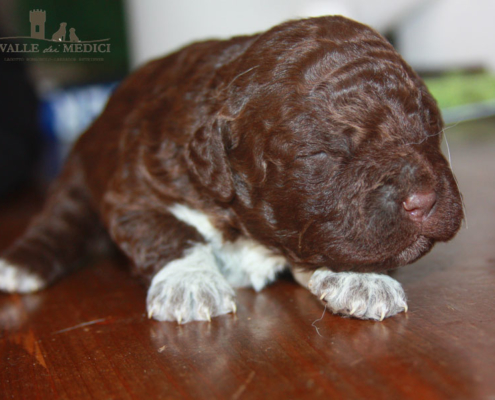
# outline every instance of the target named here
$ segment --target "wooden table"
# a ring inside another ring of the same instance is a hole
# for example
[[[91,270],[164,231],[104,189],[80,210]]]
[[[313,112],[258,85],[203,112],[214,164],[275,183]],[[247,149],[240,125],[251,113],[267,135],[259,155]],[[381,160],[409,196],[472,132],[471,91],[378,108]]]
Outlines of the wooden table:
[[[288,278],[259,293],[246,289],[238,291],[238,314],[216,318],[210,323],[198,322],[181,325],[148,320],[145,314],[145,290],[128,273],[122,259],[108,259],[97,261],[43,292],[25,296],[0,294],[0,399],[7,399],[258,399],[301,399],[306,398],[353,399],[495,399],[495,138],[487,134],[495,131],[495,120],[487,120],[474,124],[462,124],[448,132],[453,164],[467,206],[468,224],[450,244],[438,244],[433,252],[413,265],[401,269],[394,275],[403,285],[409,297],[409,312],[380,322],[361,321],[325,314],[321,320],[323,307],[315,297]],[[38,208],[41,199],[29,191],[1,202],[0,215],[0,247],[4,248],[21,233],[28,219]]]

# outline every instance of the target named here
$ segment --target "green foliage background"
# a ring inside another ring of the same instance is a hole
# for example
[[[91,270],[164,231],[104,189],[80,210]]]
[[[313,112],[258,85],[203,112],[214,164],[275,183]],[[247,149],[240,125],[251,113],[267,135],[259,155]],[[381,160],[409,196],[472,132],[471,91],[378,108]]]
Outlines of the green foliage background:
[[[473,74],[459,71],[444,74],[437,77],[424,79],[430,91],[435,98],[442,109],[473,103],[480,103],[492,100],[495,100],[495,75],[487,72]]]

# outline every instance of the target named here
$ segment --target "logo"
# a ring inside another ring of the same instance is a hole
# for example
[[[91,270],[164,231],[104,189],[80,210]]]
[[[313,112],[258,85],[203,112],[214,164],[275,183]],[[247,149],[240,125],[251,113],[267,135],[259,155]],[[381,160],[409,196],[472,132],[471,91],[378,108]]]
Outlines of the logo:
[[[91,40],[85,40],[84,34],[76,34],[76,27],[68,25],[66,22],[61,22],[58,30],[51,34],[45,31],[45,26],[47,18],[46,11],[39,9],[29,11],[29,19],[31,30],[31,36],[5,37],[0,38],[0,52],[5,54],[12,58],[5,58],[5,61],[38,61],[42,60],[61,61],[75,61],[75,58],[49,58],[45,59],[35,58],[24,58],[19,56],[27,55],[32,56],[38,53],[45,54],[71,56],[86,56],[78,59],[81,61],[103,61],[103,58],[88,58],[87,56],[96,54],[100,56],[111,52],[110,38]],[[16,43],[8,43],[11,39],[22,39],[24,43],[20,43],[16,40]]]

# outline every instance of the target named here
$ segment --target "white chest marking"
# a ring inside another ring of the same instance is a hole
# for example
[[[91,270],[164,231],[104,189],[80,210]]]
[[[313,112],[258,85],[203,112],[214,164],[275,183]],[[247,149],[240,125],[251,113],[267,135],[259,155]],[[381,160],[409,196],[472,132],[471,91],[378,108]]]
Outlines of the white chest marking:
[[[201,212],[180,204],[175,204],[169,208],[169,211],[178,219],[196,228],[199,232],[211,246],[215,256],[219,262],[219,267],[222,273],[230,284],[236,287],[241,287],[252,286],[257,292],[276,279],[277,273],[285,269],[288,265],[285,257],[273,254],[270,250],[250,238],[242,237],[233,242],[225,242],[221,233],[211,223],[207,215]]]

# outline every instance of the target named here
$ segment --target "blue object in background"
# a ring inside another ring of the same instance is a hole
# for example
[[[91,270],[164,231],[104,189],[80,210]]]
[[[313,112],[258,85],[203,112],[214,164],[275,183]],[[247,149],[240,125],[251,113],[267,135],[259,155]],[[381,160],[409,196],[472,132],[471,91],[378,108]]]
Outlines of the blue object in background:
[[[92,85],[57,90],[42,96],[39,118],[45,143],[42,162],[42,169],[39,173],[41,181],[51,181],[57,176],[69,151],[76,140],[102,112],[111,94],[118,84],[117,82],[104,84]]]
[[[42,129],[45,136],[50,142],[54,141],[59,143],[66,147],[72,144],[87,128],[103,110],[110,95],[116,87],[118,83],[114,82],[113,83],[92,85],[61,90],[53,91],[42,97],[41,111],[40,116]]]

